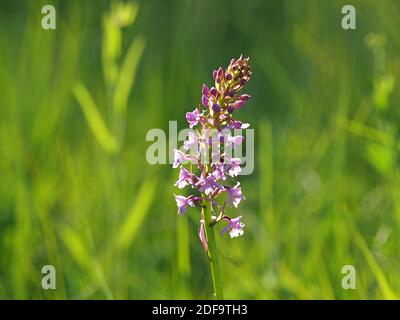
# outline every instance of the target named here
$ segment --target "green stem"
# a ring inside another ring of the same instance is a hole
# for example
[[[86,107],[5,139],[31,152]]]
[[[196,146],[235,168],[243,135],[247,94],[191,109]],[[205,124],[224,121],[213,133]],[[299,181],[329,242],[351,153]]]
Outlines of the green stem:
[[[204,226],[208,242],[209,259],[213,284],[214,291],[214,295],[216,299],[221,300],[223,299],[223,293],[222,288],[220,271],[218,258],[218,254],[216,246],[214,230],[213,226],[211,224],[211,212],[205,205],[202,209],[202,215],[205,221]]]

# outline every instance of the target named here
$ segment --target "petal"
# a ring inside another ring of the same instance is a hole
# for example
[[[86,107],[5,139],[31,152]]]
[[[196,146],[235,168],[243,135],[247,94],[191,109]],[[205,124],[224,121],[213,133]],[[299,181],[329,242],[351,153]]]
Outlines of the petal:
[[[245,233],[244,232],[242,229],[232,229],[229,234],[230,234],[230,237],[233,238],[241,236]]]
[[[208,101],[209,101],[207,96],[203,95],[202,98],[202,103],[204,107],[208,107]]]
[[[203,84],[202,89],[202,95],[208,96],[209,94],[209,87],[208,89],[207,85]]]

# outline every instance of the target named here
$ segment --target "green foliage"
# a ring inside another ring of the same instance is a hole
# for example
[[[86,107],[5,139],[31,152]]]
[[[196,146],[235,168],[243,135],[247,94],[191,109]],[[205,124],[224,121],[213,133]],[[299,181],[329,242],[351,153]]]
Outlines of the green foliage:
[[[78,82],[73,89],[73,92],[82,109],[89,126],[98,142],[107,152],[113,153],[117,151],[119,147],[117,142],[113,135],[109,131],[106,126],[101,115],[100,114],[90,94],[84,85]]]
[[[117,240],[117,246],[123,248],[127,248],[130,243],[134,240],[141,228],[146,228],[143,224],[145,220],[146,216],[149,212],[150,205],[155,196],[155,185],[153,180],[149,179],[144,182],[135,198],[135,202],[133,206],[130,210],[126,219],[123,223],[119,232]]]
[[[240,112],[240,118],[251,123],[256,135],[255,168],[253,175],[240,178],[246,199],[237,214],[242,215],[246,226],[245,235],[237,240],[216,235],[225,299],[277,299],[392,299],[400,296],[400,221],[399,110],[400,39],[398,35],[399,1],[353,0],[357,11],[357,30],[344,31],[340,26],[342,1],[297,0],[243,1],[123,1],[56,1],[57,29],[44,31],[40,27],[42,1],[8,1],[0,3],[0,298],[71,299],[160,299],[211,298],[212,292],[208,262],[197,237],[199,211],[191,209],[185,217],[178,216],[173,196],[177,172],[168,165],[151,166],[145,160],[147,130],[158,127],[168,131],[168,120],[177,120],[180,128],[186,127],[184,115],[200,102],[201,83],[211,84],[211,70],[242,54],[251,57],[254,77],[248,85],[252,99]],[[41,267],[48,263],[57,269],[57,289],[46,291],[41,288]],[[341,267],[350,263],[357,269],[357,290],[342,290]]]

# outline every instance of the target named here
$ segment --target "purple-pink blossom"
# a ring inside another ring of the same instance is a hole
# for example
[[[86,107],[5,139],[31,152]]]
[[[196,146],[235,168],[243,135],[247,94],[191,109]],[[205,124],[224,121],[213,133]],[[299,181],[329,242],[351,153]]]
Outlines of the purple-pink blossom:
[[[175,199],[177,204],[178,210],[178,214],[185,214],[187,211],[187,206],[194,207],[194,203],[193,202],[189,197],[187,198],[183,196],[179,195],[175,195]]]
[[[233,150],[244,141],[244,137],[240,135],[235,135],[230,132],[235,129],[245,129],[249,127],[249,123],[244,123],[234,118],[234,114],[240,110],[243,110],[251,97],[247,94],[242,92],[243,88],[251,78],[252,74],[248,59],[241,56],[237,59],[232,59],[226,69],[220,67],[213,71],[214,83],[210,86],[203,84],[201,91],[201,103],[191,112],[185,113],[190,129],[183,148],[184,152],[180,150],[174,150],[174,159],[173,168],[180,168],[179,177],[175,184],[180,189],[190,186],[190,196],[175,195],[176,202],[179,214],[186,214],[188,207],[195,207],[202,208],[207,205],[212,211],[212,226],[223,220],[229,223],[224,229],[223,233],[229,232],[231,238],[243,235],[245,226],[241,216],[232,219],[227,215],[226,210],[235,210],[245,198],[239,182],[235,181],[241,172],[241,159],[227,155],[226,147]],[[201,215],[198,235],[204,250],[208,253],[208,244],[205,229],[205,220]],[[211,163],[206,160],[211,155]],[[210,135],[211,130],[217,134]]]
[[[180,169],[180,171],[179,178],[175,184],[179,189],[181,189],[188,185],[193,185],[193,179],[196,177],[188,171],[185,167],[181,166]]]
[[[218,189],[222,189],[222,186],[216,180],[212,175],[207,175],[205,178],[203,174],[200,179],[196,184],[196,185],[201,193],[205,193],[207,195],[211,194],[213,192]]]
[[[244,234],[244,230],[243,229],[245,226],[246,225],[242,222],[241,221],[242,217],[240,215],[239,217],[233,218],[226,218],[228,217],[223,218],[227,221],[228,221],[228,225],[223,229],[222,234],[223,234],[229,231],[229,234],[231,238],[233,238],[241,236]]]
[[[246,199],[245,198],[242,193],[241,189],[240,184],[238,181],[237,183],[234,187],[227,189],[226,189],[228,193],[227,200],[228,204],[231,201],[234,206],[235,207],[237,208],[242,200]]]
[[[213,165],[213,169],[212,174],[213,178],[217,180],[226,180],[226,173],[224,163],[217,163]]]
[[[241,160],[240,158],[232,158],[231,157],[230,162],[228,165],[229,169],[228,170],[228,174],[232,177],[236,177],[241,171],[241,166],[240,168]]]
[[[233,136],[229,135],[227,138],[227,141],[228,145],[232,145],[233,147],[238,145],[240,144],[244,141],[244,137],[242,136]]]
[[[173,168],[177,168],[178,166],[182,164],[183,161],[187,160],[187,155],[181,151],[176,149],[174,151],[174,157]]]
[[[188,134],[188,138],[184,143],[184,149],[187,150],[188,150],[193,146],[195,147],[196,153],[197,153],[199,141],[197,134],[193,131],[189,131]]]
[[[199,109],[200,108],[196,108],[195,110],[191,112],[187,112],[186,115],[186,120],[187,120],[189,124],[189,128],[192,128],[198,124],[198,123],[201,119],[201,113]]]

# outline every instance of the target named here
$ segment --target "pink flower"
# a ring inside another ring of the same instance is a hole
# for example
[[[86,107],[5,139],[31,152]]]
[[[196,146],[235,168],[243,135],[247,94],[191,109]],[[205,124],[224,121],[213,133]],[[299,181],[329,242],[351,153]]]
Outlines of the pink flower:
[[[232,219],[228,217],[224,217],[225,220],[228,221],[228,225],[225,227],[221,233],[223,234],[229,231],[230,231],[229,234],[231,238],[233,238],[241,236],[244,234],[244,230],[243,229],[245,226],[245,224],[241,222],[242,217],[240,216]]]
[[[194,207],[194,204],[190,197],[187,198],[183,196],[179,195],[175,195],[174,194],[178,209],[178,214],[185,214],[187,211],[187,206]]]
[[[193,181],[194,175],[192,174],[182,166],[181,165],[180,170],[179,178],[175,184],[175,186],[176,186],[180,189],[184,188],[187,185],[193,184]]]
[[[246,199],[245,198],[242,193],[241,189],[240,184],[238,181],[237,183],[234,187],[227,189],[226,189],[228,193],[227,202],[232,201],[233,205],[237,208],[241,201],[242,200]]]
[[[222,163],[218,163],[213,166],[214,168],[213,172],[212,170],[212,175],[215,179],[216,180],[226,180],[226,177],[224,168],[224,164]]]
[[[197,108],[192,112],[187,112],[186,115],[186,120],[187,120],[189,124],[189,128],[192,128],[198,124],[198,123],[201,119],[201,113],[199,109]]]
[[[246,129],[251,125],[248,123],[242,123],[242,122],[237,120],[233,120],[231,124],[227,127],[230,129]]]
[[[239,145],[240,144],[244,141],[244,137],[242,136],[234,136],[228,135],[227,139],[228,145],[232,145],[234,147],[235,145]]]
[[[195,185],[199,187],[199,191],[202,192],[203,192],[207,195],[211,194],[212,193],[217,189],[223,189],[223,188],[220,184],[216,182],[215,178],[213,176],[209,175],[204,178],[204,175],[202,175],[200,179]]]
[[[199,143],[197,135],[194,131],[189,131],[188,134],[188,141],[187,139],[184,143],[184,149],[188,150],[193,146],[197,147],[196,148],[196,154],[198,149],[198,147],[197,149]]]
[[[179,178],[174,185],[181,189],[191,185],[191,193],[188,197],[174,194],[179,214],[185,214],[188,207],[198,207],[202,209],[198,234],[201,243],[205,251],[209,255],[209,250],[206,231],[222,220],[229,222],[221,233],[229,232],[231,238],[243,235],[243,229],[245,225],[240,221],[242,217],[232,218],[225,215],[225,209],[239,206],[244,197],[239,183],[232,182],[241,172],[241,159],[228,157],[229,153],[244,141],[244,137],[240,135],[233,136],[232,129],[247,129],[250,125],[235,119],[234,115],[251,97],[247,94],[242,92],[243,87],[252,78],[252,73],[248,58],[241,56],[237,59],[232,59],[226,69],[220,67],[213,71],[213,84],[209,87],[204,83],[201,90],[201,103],[191,112],[185,114],[190,128],[181,150],[174,150],[174,157],[173,168],[180,167]],[[212,218],[209,226],[205,224],[204,208],[209,208],[212,213]],[[182,165],[190,163],[190,169]],[[219,216],[215,210],[220,210]],[[209,157],[211,152],[211,164]],[[192,129],[196,126],[196,130]]]
[[[232,177],[234,177],[238,175],[241,171],[241,166],[240,168],[241,160],[240,158],[231,158],[230,161],[228,174]]]
[[[172,167],[175,168],[177,168],[183,161],[187,160],[187,155],[181,151],[176,149],[174,149],[174,162]]]

